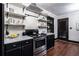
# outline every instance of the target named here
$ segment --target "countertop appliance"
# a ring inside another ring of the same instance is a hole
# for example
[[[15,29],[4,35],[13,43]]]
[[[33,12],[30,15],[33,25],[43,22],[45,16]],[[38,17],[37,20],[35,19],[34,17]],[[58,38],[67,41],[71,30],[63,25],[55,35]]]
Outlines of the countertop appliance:
[[[38,29],[26,29],[28,30],[24,30],[26,31],[22,33],[23,36],[27,35],[33,37],[38,35]]]

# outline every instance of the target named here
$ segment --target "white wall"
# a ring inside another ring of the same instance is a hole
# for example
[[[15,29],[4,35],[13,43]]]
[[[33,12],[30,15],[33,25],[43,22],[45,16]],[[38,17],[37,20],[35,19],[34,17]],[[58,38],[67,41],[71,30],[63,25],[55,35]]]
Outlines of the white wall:
[[[21,34],[22,34],[23,31],[24,33],[24,28],[21,26],[8,26],[9,35],[10,34],[14,33]],[[4,25],[4,34],[6,34],[6,27]]]
[[[27,16],[25,20],[24,19],[25,29],[38,29],[38,22],[37,18],[31,16]]]
[[[79,23],[79,11],[75,12],[74,12],[62,15],[58,16],[58,20],[60,18],[64,18],[68,17],[69,18],[69,40],[76,41],[78,41],[79,43],[79,31],[76,30],[76,23]],[[71,30],[70,28],[71,26],[72,28]]]
[[[9,25],[8,28],[9,34],[14,33],[21,34],[24,30],[23,26],[15,26],[17,25],[17,21],[18,20],[22,21],[23,19],[22,18],[10,17],[7,18],[5,14],[4,17],[5,15],[4,22],[5,25],[7,23],[5,21],[9,19],[10,18],[14,19],[16,23],[16,24],[16,25]],[[8,11],[9,13],[9,8],[11,8],[15,11],[13,13],[21,14],[24,15],[23,11],[21,10],[23,10],[22,7],[18,7],[14,5],[10,4],[8,4],[8,8],[6,7],[6,3],[4,3],[4,13]],[[4,34],[6,34],[6,26],[4,26]],[[15,24],[15,23],[11,23],[10,21],[11,24]],[[22,23],[20,24],[22,25]],[[19,24],[18,23],[18,25],[19,25]]]

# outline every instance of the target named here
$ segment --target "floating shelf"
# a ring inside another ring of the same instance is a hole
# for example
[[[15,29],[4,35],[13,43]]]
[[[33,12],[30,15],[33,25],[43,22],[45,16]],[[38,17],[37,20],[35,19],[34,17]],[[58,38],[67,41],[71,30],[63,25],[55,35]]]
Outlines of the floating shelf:
[[[42,22],[46,22],[48,21],[39,19],[38,21]]]
[[[51,22],[47,22],[49,24],[53,24]]]
[[[12,12],[5,11],[5,14],[8,14],[8,16],[12,16],[19,17],[25,17],[26,15],[16,13]]]
[[[26,26],[23,24],[5,24],[3,25],[15,26]]]
[[[45,26],[37,26],[40,28],[48,28]]]

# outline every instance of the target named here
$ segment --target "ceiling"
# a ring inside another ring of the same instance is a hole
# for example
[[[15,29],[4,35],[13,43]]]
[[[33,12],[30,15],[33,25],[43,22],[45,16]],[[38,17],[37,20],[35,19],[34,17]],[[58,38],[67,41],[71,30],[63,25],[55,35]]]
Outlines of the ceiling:
[[[79,4],[75,3],[77,4],[73,3],[37,3],[38,6],[48,11],[50,11],[50,12],[55,14],[56,15],[60,15],[72,12],[78,11],[79,9]]]

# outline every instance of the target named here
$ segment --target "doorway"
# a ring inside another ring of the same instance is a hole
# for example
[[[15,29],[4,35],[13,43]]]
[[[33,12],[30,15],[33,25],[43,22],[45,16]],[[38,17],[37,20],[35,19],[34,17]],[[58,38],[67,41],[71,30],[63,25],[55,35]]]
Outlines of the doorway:
[[[68,32],[69,34],[68,27],[69,25],[68,24],[69,20],[68,22],[68,18],[61,18],[63,19],[58,19],[58,39],[61,39],[68,40]]]

